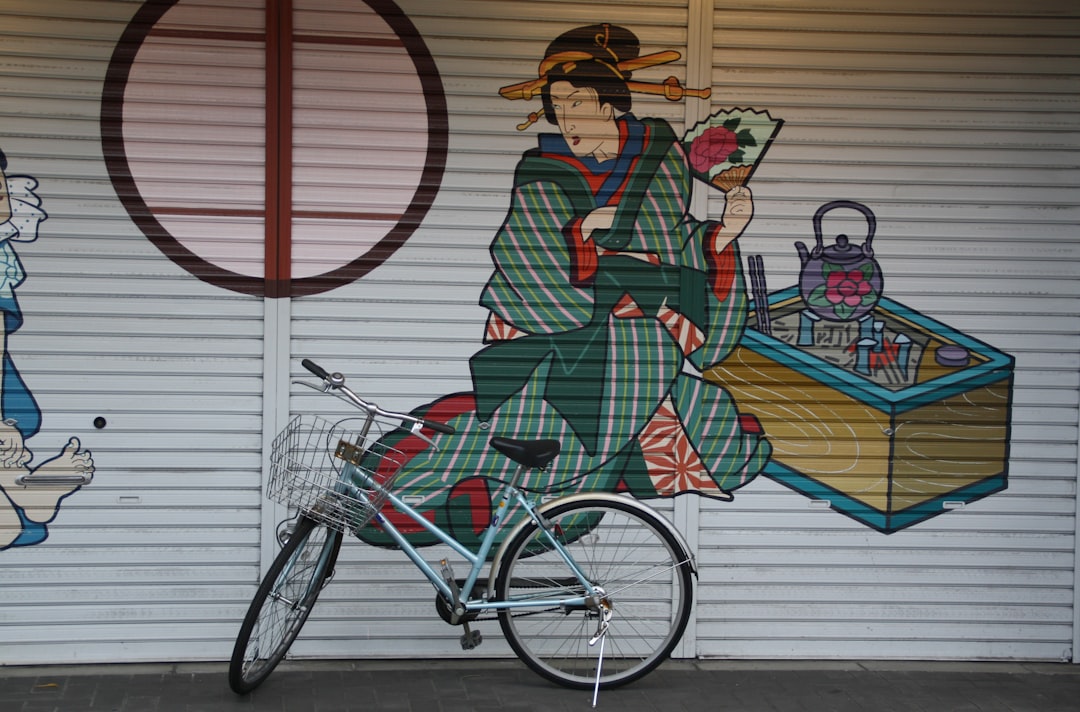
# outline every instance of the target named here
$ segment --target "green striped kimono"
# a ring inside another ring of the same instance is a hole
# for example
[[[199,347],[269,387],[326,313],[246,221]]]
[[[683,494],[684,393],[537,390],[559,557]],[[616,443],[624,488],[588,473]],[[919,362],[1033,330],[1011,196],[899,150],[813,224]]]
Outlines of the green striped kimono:
[[[621,119],[622,149],[619,158],[602,164],[573,158],[559,134],[542,135],[539,148],[525,154],[516,172],[510,212],[490,247],[495,270],[479,302],[491,312],[483,349],[471,359],[474,392],[449,396],[417,411],[455,426],[455,435],[436,435],[437,452],[415,437],[399,437],[391,443],[409,455],[396,488],[423,501],[420,509],[465,542],[474,542],[490,521],[488,491],[511,475],[514,465],[487,445],[492,436],[558,439],[563,451],[546,471],[533,473],[529,486],[560,492],[627,490],[639,497],[673,496],[688,491],[722,499],[756,476],[771,451],[753,418],[740,417],[728,393],[696,375],[729,355],[743,333],[748,306],[735,242],[717,254],[713,246],[721,224],[696,220],[687,213],[692,183],[683,149],[665,121]],[[604,205],[617,205],[613,228],[584,240],[579,226],[589,211]],[[415,525],[392,516],[419,545],[431,537]],[[360,534],[373,543],[386,543],[375,524]]]

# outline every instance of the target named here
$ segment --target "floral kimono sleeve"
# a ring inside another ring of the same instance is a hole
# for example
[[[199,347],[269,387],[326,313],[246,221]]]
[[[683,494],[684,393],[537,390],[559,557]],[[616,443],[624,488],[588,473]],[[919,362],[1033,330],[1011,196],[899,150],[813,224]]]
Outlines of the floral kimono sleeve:
[[[578,217],[564,191],[553,183],[540,181],[519,185],[514,192],[508,217],[492,243],[490,252],[496,269],[481,297],[481,303],[506,322],[527,333],[557,333],[572,330],[589,323],[593,315],[594,293],[590,286],[575,286],[573,276],[575,256],[565,237],[566,229]]]

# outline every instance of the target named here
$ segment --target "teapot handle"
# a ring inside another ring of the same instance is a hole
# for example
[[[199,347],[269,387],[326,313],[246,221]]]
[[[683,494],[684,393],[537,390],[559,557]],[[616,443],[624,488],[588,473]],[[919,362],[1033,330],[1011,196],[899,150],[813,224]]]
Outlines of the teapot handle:
[[[835,208],[845,207],[854,209],[862,213],[868,222],[868,232],[866,240],[862,247],[863,254],[867,257],[873,257],[872,240],[876,231],[876,218],[873,212],[866,206],[854,201],[846,200],[837,200],[822,205],[816,212],[813,218],[813,222],[816,241],[816,245],[811,254],[813,258],[819,258],[824,249],[822,233],[822,220],[825,214]]]

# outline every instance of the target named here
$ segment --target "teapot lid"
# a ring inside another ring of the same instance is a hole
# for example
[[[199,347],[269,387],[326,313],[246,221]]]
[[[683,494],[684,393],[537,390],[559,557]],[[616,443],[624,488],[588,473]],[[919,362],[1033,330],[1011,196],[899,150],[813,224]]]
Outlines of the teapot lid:
[[[835,244],[822,248],[822,257],[827,260],[835,263],[844,264],[864,259],[864,253],[862,248],[851,244],[847,234],[839,234],[836,238]]]

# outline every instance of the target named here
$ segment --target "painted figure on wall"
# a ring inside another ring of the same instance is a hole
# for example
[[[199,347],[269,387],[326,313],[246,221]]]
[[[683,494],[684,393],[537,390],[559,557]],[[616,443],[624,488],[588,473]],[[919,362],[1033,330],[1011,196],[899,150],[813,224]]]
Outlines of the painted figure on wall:
[[[470,359],[474,391],[444,398],[417,411],[455,426],[455,435],[436,435],[437,452],[415,437],[391,436],[391,443],[411,456],[397,482],[401,491],[423,500],[419,508],[468,543],[489,523],[488,483],[509,477],[513,463],[489,449],[492,436],[558,439],[563,453],[528,486],[553,488],[552,492],[627,491],[638,497],[669,497],[689,491],[725,501],[760,472],[772,451],[755,416],[742,414],[726,390],[700,376],[734,350],[744,331],[748,303],[736,240],[753,217],[753,198],[745,186],[729,189],[721,221],[699,220],[688,214],[693,172],[682,140],[665,121],[633,115],[631,90],[686,95],[673,79],[659,86],[630,80],[633,69],[671,61],[678,53],[641,56],[637,36],[615,25],[595,25],[567,31],[548,46],[536,80],[503,89],[508,98],[542,97],[542,115],[559,133],[543,133],[517,165],[508,215],[489,248],[495,268],[479,299],[489,313],[483,339],[486,346]],[[403,529],[421,544],[427,532],[402,520]],[[386,543],[372,526],[361,533],[371,543]],[[445,473],[478,473],[456,483]]]
[[[31,242],[37,239],[39,225],[47,216],[35,191],[38,181],[26,175],[7,175],[7,158],[0,150],[0,267],[0,310],[3,314],[4,332],[0,404],[0,549],[37,544],[47,537],[47,524],[56,517],[61,501],[77,489],[76,481],[87,481],[93,475],[93,462],[90,452],[82,449],[77,438],[71,438],[58,455],[36,466],[30,466],[34,456],[24,443],[41,429],[41,411],[18,371],[8,347],[10,335],[21,326],[23,318],[14,291],[26,279],[21,263],[12,246],[12,242]]]

